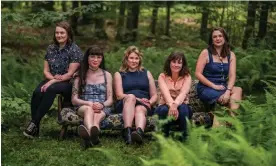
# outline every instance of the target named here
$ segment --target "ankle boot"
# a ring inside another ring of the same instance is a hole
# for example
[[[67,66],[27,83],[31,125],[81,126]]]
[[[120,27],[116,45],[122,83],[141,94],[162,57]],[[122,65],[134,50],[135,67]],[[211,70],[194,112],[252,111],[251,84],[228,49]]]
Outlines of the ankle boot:
[[[137,131],[132,132],[131,137],[133,141],[139,144],[142,144],[143,142],[144,133],[142,129],[139,127],[135,130]]]
[[[127,127],[123,129],[123,136],[126,143],[127,144],[131,144],[132,143],[131,134],[131,128],[129,127]]]

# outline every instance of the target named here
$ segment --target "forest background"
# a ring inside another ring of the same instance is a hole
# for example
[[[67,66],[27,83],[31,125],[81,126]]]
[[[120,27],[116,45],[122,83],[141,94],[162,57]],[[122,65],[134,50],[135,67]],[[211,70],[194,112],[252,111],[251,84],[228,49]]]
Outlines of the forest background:
[[[275,84],[276,78],[276,2],[270,1],[173,1],[68,1],[1,1],[1,135],[1,159],[3,165],[181,165],[271,165],[276,162],[276,88]],[[217,113],[221,120],[230,121],[234,127],[230,129],[224,127],[207,130],[203,127],[190,126],[190,136],[187,142],[183,143],[168,139],[164,139],[161,135],[147,136],[145,143],[141,146],[125,146],[119,131],[104,132],[101,138],[103,145],[83,151],[80,145],[80,140],[73,127],[66,140],[58,141],[58,134],[61,127],[56,123],[57,111],[57,102],[42,121],[40,138],[32,140],[24,138],[22,133],[30,117],[30,101],[33,90],[43,78],[43,59],[48,45],[52,43],[54,23],[65,19],[70,22],[74,30],[76,44],[84,51],[93,44],[97,44],[105,50],[106,64],[107,70],[113,73],[119,70],[124,50],[131,45],[137,45],[144,54],[144,66],[151,71],[156,80],[162,71],[163,64],[167,56],[173,51],[183,51],[187,59],[193,78],[194,74],[196,61],[202,49],[207,47],[209,32],[214,27],[224,27],[229,36],[232,50],[237,55],[237,80],[236,85],[243,87],[244,99],[239,110],[239,114],[236,119],[228,118],[221,107]]]

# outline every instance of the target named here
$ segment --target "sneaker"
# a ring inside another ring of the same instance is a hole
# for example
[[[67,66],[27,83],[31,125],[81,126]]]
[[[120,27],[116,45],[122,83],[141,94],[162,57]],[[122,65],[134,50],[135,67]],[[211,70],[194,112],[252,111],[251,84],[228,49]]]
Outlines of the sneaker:
[[[35,137],[33,136],[38,136],[39,130],[35,123],[34,123],[31,121],[28,125],[28,126],[23,133],[26,137],[31,138]]]
[[[99,137],[100,133],[99,129],[95,126],[93,126],[90,131],[90,138],[94,146],[95,145],[96,145],[100,143]]]
[[[143,138],[144,134],[143,130],[139,127],[135,130],[137,131],[133,131],[131,134],[131,137],[132,141],[138,143],[138,144],[142,144],[143,142]]]
[[[90,138],[87,128],[83,125],[80,125],[78,128],[78,133],[82,139],[82,141],[81,145],[85,148],[91,147],[91,143],[89,138]]]

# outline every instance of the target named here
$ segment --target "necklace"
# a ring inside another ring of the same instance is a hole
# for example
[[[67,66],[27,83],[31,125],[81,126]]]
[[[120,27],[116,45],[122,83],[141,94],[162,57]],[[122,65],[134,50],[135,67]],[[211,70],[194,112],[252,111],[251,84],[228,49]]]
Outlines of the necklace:
[[[96,71],[100,68],[93,68],[89,66],[89,70],[94,71]]]
[[[218,55],[220,61],[223,61],[222,55],[221,57],[219,53]]]

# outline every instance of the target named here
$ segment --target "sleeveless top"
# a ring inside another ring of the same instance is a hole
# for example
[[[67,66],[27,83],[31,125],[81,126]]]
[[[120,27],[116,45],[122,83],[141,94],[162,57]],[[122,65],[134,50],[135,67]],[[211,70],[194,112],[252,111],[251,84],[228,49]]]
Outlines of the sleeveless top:
[[[211,53],[212,52],[208,51],[209,61],[210,62],[206,64],[203,71],[203,75],[210,81],[217,85],[226,85],[227,83],[229,70],[230,62],[230,55],[227,56],[228,62],[229,63],[217,62],[213,62],[213,58]],[[203,85],[200,81],[199,84]]]
[[[129,72],[120,72],[122,80],[122,84],[123,90],[125,94],[132,94],[136,96],[138,98],[145,98],[150,99],[149,88],[149,80],[147,74],[147,70],[143,69],[142,71],[137,71],[133,72],[127,71]]]
[[[104,75],[104,83],[96,84],[86,84],[82,90],[82,95],[80,95],[80,99],[87,101],[98,102],[103,102],[107,100],[107,81],[106,74],[104,70],[102,70]]]

